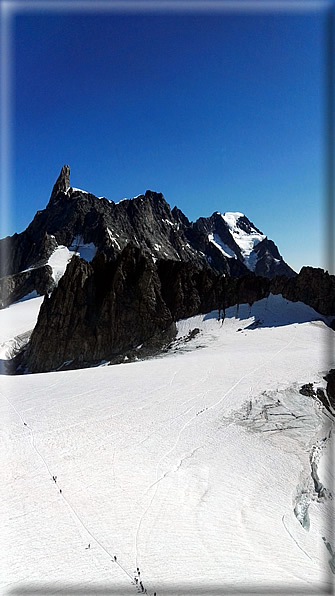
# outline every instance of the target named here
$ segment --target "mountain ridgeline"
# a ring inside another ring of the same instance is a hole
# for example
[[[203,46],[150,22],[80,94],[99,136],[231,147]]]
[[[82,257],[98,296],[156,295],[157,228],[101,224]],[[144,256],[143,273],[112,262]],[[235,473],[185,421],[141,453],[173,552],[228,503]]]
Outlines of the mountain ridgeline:
[[[275,244],[241,213],[214,213],[211,217],[199,219],[193,223],[176,207],[171,210],[162,194],[150,191],[133,199],[125,199],[117,203],[70,186],[70,168],[64,165],[54,187],[47,207],[37,213],[26,231],[0,240],[1,262],[0,294],[2,308],[30,294],[45,296],[36,325],[24,350],[14,361],[15,371],[41,372],[60,368],[67,362],[72,367],[86,366],[105,360],[115,362],[122,360],[125,354],[147,355],[158,351],[174,337],[178,319],[219,308],[223,312],[227,307],[244,302],[252,303],[272,293],[280,293],[289,300],[301,300],[326,316],[335,314],[335,279],[321,269],[303,268],[298,275],[284,262]]]

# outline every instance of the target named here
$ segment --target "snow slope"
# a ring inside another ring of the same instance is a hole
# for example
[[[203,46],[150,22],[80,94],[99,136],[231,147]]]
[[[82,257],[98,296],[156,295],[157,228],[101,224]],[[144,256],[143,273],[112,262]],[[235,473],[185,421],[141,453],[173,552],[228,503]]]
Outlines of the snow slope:
[[[12,350],[17,346],[21,346],[28,341],[30,334],[36,323],[39,310],[44,298],[43,296],[29,298],[29,294],[26,298],[19,301],[4,309],[0,309],[0,359],[7,359],[11,357]]]
[[[227,310],[225,321],[218,320],[218,312],[181,321],[174,346],[166,356],[146,361],[73,371],[0,378],[1,456],[6,463],[0,484],[1,566],[0,594],[23,594],[25,589],[45,594],[88,594],[138,594],[133,578],[137,567],[141,569],[140,579],[150,595],[223,594],[319,594],[331,589],[330,550],[335,548],[332,532],[333,503],[329,493],[335,481],[329,455],[332,445],[331,418],[317,401],[298,392],[304,382],[324,386],[325,346],[334,334],[313,310],[299,303],[292,304],[273,295],[251,307],[244,305]],[[317,458],[319,478],[325,489],[324,497],[317,496],[310,472],[310,457]],[[308,511],[309,530],[303,528],[293,511],[297,506]],[[189,334],[195,327],[200,331],[191,339]]]
[[[255,246],[264,240],[267,237],[251,226],[247,231],[240,224],[239,220],[245,216],[241,213],[237,212],[226,212],[222,217],[228,227],[230,232],[232,235],[234,240],[239,247],[240,248],[244,263],[249,270],[254,271],[257,263],[257,255],[254,251]]]

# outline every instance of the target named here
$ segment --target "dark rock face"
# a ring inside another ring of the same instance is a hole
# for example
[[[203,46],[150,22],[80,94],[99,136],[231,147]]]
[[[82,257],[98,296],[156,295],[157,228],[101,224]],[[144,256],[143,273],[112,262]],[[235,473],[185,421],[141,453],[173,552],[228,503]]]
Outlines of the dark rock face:
[[[329,274],[322,269],[309,267],[303,267],[300,272],[296,277],[288,279],[287,277],[279,277],[273,280],[271,284],[271,291],[275,294],[281,294],[286,299],[294,302],[301,301],[310,306],[323,315],[335,315],[335,276]]]
[[[221,291],[220,278],[210,268],[202,269],[189,263],[172,261],[160,261],[158,264],[158,273],[161,283],[162,296],[174,320],[185,318],[203,312],[207,312],[215,308],[218,303],[218,297]]]
[[[300,388],[299,393],[305,396],[309,397],[313,397],[316,395],[312,383],[307,383],[309,384],[305,384]]]
[[[326,392],[331,406],[332,406],[333,410],[335,410],[335,369],[331,369],[327,375],[326,374],[325,380],[327,381]]]
[[[54,282],[52,276],[52,270],[50,266],[45,265],[14,275],[5,277],[0,279],[0,307],[3,308],[14,302],[35,291],[40,295],[43,295],[52,290],[54,286]]]
[[[50,202],[53,202],[58,199],[58,195],[61,193],[66,193],[70,186],[70,168],[68,165],[64,165],[61,170],[60,174],[53,188],[50,199]]]
[[[107,261],[101,253],[90,263],[76,257],[72,259],[63,277],[50,297],[45,297],[39,315],[37,324],[32,334],[29,346],[24,356],[24,364],[30,372],[40,372],[57,369],[66,361],[71,360],[76,364],[83,366],[106,359],[133,348],[146,341],[156,341],[170,335],[175,329],[171,315],[162,299],[160,292],[160,283],[153,262],[145,258],[138,248],[128,245],[115,262]]]

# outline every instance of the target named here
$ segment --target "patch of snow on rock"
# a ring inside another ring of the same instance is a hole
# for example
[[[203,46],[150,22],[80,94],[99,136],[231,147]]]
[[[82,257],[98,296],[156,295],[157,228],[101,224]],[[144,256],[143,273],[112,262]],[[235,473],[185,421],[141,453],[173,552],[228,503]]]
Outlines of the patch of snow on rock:
[[[72,258],[73,254],[66,246],[60,245],[54,251],[49,258],[47,263],[52,269],[52,276],[56,285],[60,278],[64,275],[67,265]]]
[[[68,190],[68,191],[73,192],[80,192],[86,194],[92,194],[88,192],[88,191],[74,187],[70,187]]]
[[[218,234],[209,234],[208,236],[208,240],[218,248],[222,254],[226,257],[231,258],[237,258],[233,250],[231,249],[223,242]]]
[[[81,236],[75,236],[69,249],[72,253],[73,252],[78,255],[85,260],[89,262],[93,259],[97,251],[97,247],[92,243],[84,243]]]
[[[116,238],[117,237],[114,237],[110,229],[108,228],[107,227],[107,231],[111,241],[115,243],[119,249],[120,251],[121,249],[121,248]]]

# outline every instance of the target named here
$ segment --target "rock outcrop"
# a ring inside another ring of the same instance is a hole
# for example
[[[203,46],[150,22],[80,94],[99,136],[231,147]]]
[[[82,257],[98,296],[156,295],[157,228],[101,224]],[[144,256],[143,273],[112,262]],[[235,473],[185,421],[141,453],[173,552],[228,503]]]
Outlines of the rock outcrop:
[[[273,279],[271,285],[271,291],[275,294],[281,294],[286,299],[294,302],[301,301],[310,306],[321,314],[328,316],[335,316],[335,276],[331,275],[327,272],[319,268],[303,267],[298,275],[293,278],[289,278],[282,276]]]
[[[4,277],[0,279],[0,307],[3,308],[13,303],[34,292],[39,295],[44,295],[53,289],[54,285],[54,281],[52,277],[52,268],[48,265],[44,265],[39,267],[13,275]]]
[[[70,186],[70,168],[68,165],[64,165],[61,170],[60,174],[53,188],[49,202],[51,203],[57,200],[59,200],[59,196],[61,193],[66,194]]]
[[[103,254],[98,255],[89,263],[77,257],[73,257],[64,275],[50,297],[46,296],[41,308],[36,326],[33,332],[21,366],[26,367],[29,372],[41,372],[57,369],[70,360],[72,367],[83,366],[111,359],[115,356],[149,341],[158,345],[174,336],[175,328],[172,317],[161,296],[160,283],[154,263],[145,257],[137,247],[128,245],[115,261],[107,261]]]
[[[325,378],[327,382],[326,391],[330,404],[334,412],[335,410],[335,369],[331,369],[327,374]]]

